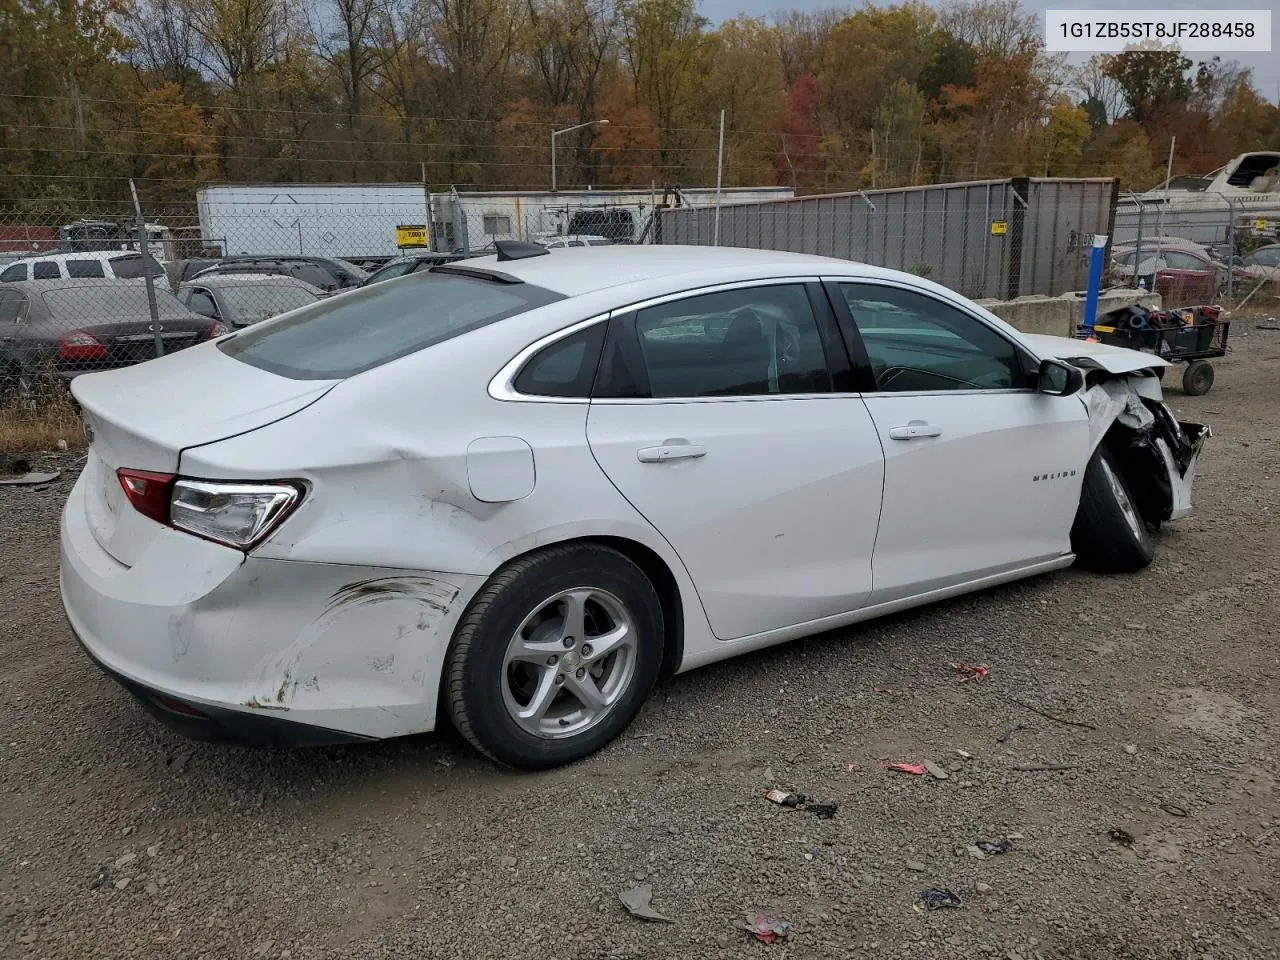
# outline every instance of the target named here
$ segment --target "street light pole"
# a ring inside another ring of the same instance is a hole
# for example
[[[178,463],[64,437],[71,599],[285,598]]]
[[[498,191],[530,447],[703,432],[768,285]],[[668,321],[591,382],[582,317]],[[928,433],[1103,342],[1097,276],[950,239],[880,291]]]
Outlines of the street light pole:
[[[608,125],[610,120],[604,119],[589,121],[566,128],[552,131],[550,135],[551,153],[551,192],[557,192],[556,140],[558,136],[595,125]]]

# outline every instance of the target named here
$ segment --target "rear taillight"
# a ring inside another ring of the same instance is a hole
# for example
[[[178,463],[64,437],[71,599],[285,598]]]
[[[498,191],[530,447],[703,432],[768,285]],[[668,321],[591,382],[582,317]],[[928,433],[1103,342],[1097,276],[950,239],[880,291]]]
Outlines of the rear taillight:
[[[84,331],[71,331],[61,337],[58,343],[59,356],[65,360],[79,361],[104,359],[107,355],[107,348],[98,338]]]
[[[118,479],[128,499],[137,511],[161,524],[169,524],[170,501],[171,493],[176,477],[171,474],[122,468],[117,471]]]
[[[241,483],[180,479],[174,485],[170,505],[170,526],[224,545],[247,551],[267,537],[296,507],[302,498],[304,487],[299,483]]]
[[[121,485],[134,508],[147,517],[172,528],[227,546],[247,551],[265,539],[301,502],[306,489],[304,482],[277,482],[263,483],[210,481],[179,478],[171,474],[121,468],[117,472]]]
[[[211,326],[208,335],[209,339],[215,339],[224,335],[229,332],[229,328],[220,321],[214,321]]]

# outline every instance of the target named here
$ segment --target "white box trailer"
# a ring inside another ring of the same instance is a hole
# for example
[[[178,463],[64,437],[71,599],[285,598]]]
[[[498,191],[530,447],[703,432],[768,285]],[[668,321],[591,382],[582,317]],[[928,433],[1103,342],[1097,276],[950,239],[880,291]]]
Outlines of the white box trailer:
[[[430,197],[421,184],[213,185],[197,191],[198,214],[204,246],[219,248],[223,254],[296,254],[358,259],[391,257],[398,253],[397,227],[430,224]]]
[[[683,188],[669,191],[644,189],[638,190],[500,191],[456,191],[437,195],[432,202],[436,218],[436,248],[442,250],[476,251],[500,239],[534,241],[545,236],[575,234],[602,235],[616,242],[651,243],[653,211],[664,203],[669,206],[713,207],[715,200],[715,188]],[[722,189],[722,206],[792,198],[795,191],[789,187],[739,187]]]
[[[665,201],[669,205],[708,207],[715,204],[715,188],[690,188],[677,191],[631,190],[531,191],[427,193],[421,183],[349,184],[215,185],[200,188],[196,194],[203,246],[218,249],[224,254],[297,254],[351,259],[384,258],[397,255],[406,236],[401,227],[429,225],[428,246],[438,251],[478,251],[501,239],[534,240],[541,236],[600,232],[622,242],[651,242],[653,209]],[[791,198],[795,193],[790,187],[724,188],[720,199],[723,205]]]

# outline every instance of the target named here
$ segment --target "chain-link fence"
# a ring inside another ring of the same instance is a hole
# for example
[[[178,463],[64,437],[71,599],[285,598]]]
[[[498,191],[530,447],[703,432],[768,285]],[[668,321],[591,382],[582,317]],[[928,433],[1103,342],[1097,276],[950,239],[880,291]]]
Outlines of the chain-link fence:
[[[68,402],[66,386],[75,375],[149,360],[354,288],[453,259],[492,252],[500,240],[519,240],[557,247],[654,243],[740,246],[821,254],[915,273],[975,298],[1009,299],[1030,294],[1057,295],[1086,286],[1091,235],[1112,236],[1108,285],[1153,288],[1170,305],[1264,299],[1268,282],[1280,281],[1280,210],[1234,200],[1158,205],[1117,196],[1114,180],[1040,180],[1027,178],[797,198],[781,188],[711,190],[430,193],[419,184],[210,186],[195,190],[189,202],[95,202],[23,201],[0,208],[0,419],[21,417]]]
[[[1168,306],[1215,301],[1239,307],[1257,299],[1274,296],[1280,286],[1280,202],[1266,197],[1207,195],[1127,196],[1117,204],[1111,262],[1113,284],[1157,291]]]

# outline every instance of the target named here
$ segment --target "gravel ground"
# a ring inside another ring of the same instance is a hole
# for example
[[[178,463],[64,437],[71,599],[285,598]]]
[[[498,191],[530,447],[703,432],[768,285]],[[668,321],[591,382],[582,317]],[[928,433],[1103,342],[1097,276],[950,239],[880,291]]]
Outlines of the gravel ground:
[[[1276,623],[1280,622],[1280,334],[1238,328],[1211,394],[1198,399],[1170,390],[1174,409],[1215,428],[1201,461],[1194,518],[1167,528],[1154,565],[1140,576],[1105,578],[1071,570],[707,668],[664,684],[623,740],[576,767],[530,776],[496,771],[449,733],[368,747],[301,751],[255,751],[190,743],[166,732],[84,659],[63,623],[57,592],[56,517],[70,477],[40,491],[0,489],[0,957],[367,958],[872,957],[1258,958],[1280,956],[1280,808],[1276,790],[1280,727]],[[789,940],[766,947],[738,928],[746,911],[774,913],[793,924]],[[840,805],[833,820],[772,805],[762,794],[775,785]],[[644,881],[671,925],[628,917],[617,893]],[[964,900],[960,909],[922,911],[920,891],[945,886]],[[887,772],[884,761],[932,761],[947,778]],[[957,684],[954,661],[984,662],[992,671],[981,683]],[[980,859],[969,849],[976,841],[1013,836],[1013,851]],[[1066,771],[1020,770],[1035,765],[1071,765]]]

